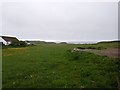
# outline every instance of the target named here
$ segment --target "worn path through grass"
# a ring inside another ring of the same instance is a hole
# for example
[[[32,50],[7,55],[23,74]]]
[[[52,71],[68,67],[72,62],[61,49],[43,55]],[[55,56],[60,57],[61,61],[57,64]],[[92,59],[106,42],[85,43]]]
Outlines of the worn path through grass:
[[[80,51],[84,51],[93,53],[98,55],[111,57],[112,58],[120,58],[119,55],[120,57],[120,52],[119,54],[120,50],[120,49],[116,48],[111,48],[107,49],[98,50],[94,49],[83,49],[85,50],[81,49]]]

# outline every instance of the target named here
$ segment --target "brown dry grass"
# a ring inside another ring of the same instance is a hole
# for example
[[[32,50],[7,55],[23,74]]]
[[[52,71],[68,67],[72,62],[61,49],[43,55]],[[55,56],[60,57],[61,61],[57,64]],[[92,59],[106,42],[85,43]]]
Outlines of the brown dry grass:
[[[19,54],[19,53],[27,51],[26,50],[26,48],[7,48],[7,52],[2,53],[2,56],[11,56],[15,54]]]

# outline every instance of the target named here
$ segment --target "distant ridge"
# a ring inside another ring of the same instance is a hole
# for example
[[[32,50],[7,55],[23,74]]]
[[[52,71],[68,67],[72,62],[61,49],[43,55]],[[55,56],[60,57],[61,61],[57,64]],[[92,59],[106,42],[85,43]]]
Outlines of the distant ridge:
[[[61,43],[68,44],[93,44],[106,43],[113,43],[111,42],[115,43],[120,42],[119,40],[115,40],[107,41],[63,41],[65,42],[61,41],[57,42],[58,41],[51,41],[41,40],[43,41],[39,40],[26,40],[24,41],[28,41],[35,44],[35,43],[38,44],[57,44]]]
[[[100,41],[96,43],[119,43],[120,41],[120,40],[116,40],[114,41]]]

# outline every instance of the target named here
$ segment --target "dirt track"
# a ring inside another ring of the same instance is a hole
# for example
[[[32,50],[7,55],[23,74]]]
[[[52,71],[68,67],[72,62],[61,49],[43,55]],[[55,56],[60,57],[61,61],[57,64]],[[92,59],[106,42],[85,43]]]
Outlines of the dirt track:
[[[94,53],[98,55],[107,56],[113,58],[120,58],[120,52],[119,54],[120,50],[120,49],[116,48],[111,48],[113,49],[107,49],[101,50],[87,49],[82,50],[80,51],[85,51]]]

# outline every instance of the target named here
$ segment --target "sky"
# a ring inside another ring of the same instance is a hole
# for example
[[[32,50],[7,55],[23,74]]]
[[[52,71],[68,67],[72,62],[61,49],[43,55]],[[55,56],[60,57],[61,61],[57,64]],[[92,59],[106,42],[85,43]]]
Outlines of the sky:
[[[0,22],[2,26],[2,30],[1,35],[6,35],[15,36],[19,39],[24,40],[37,40],[56,41],[96,41],[113,40],[117,40],[118,38],[118,3],[116,2],[76,2],[68,2],[70,1],[64,2],[54,2],[56,1],[48,2],[50,1],[42,2],[9,2],[5,1],[7,2],[1,2],[0,7],[2,7],[0,11],[1,13],[1,18]]]

